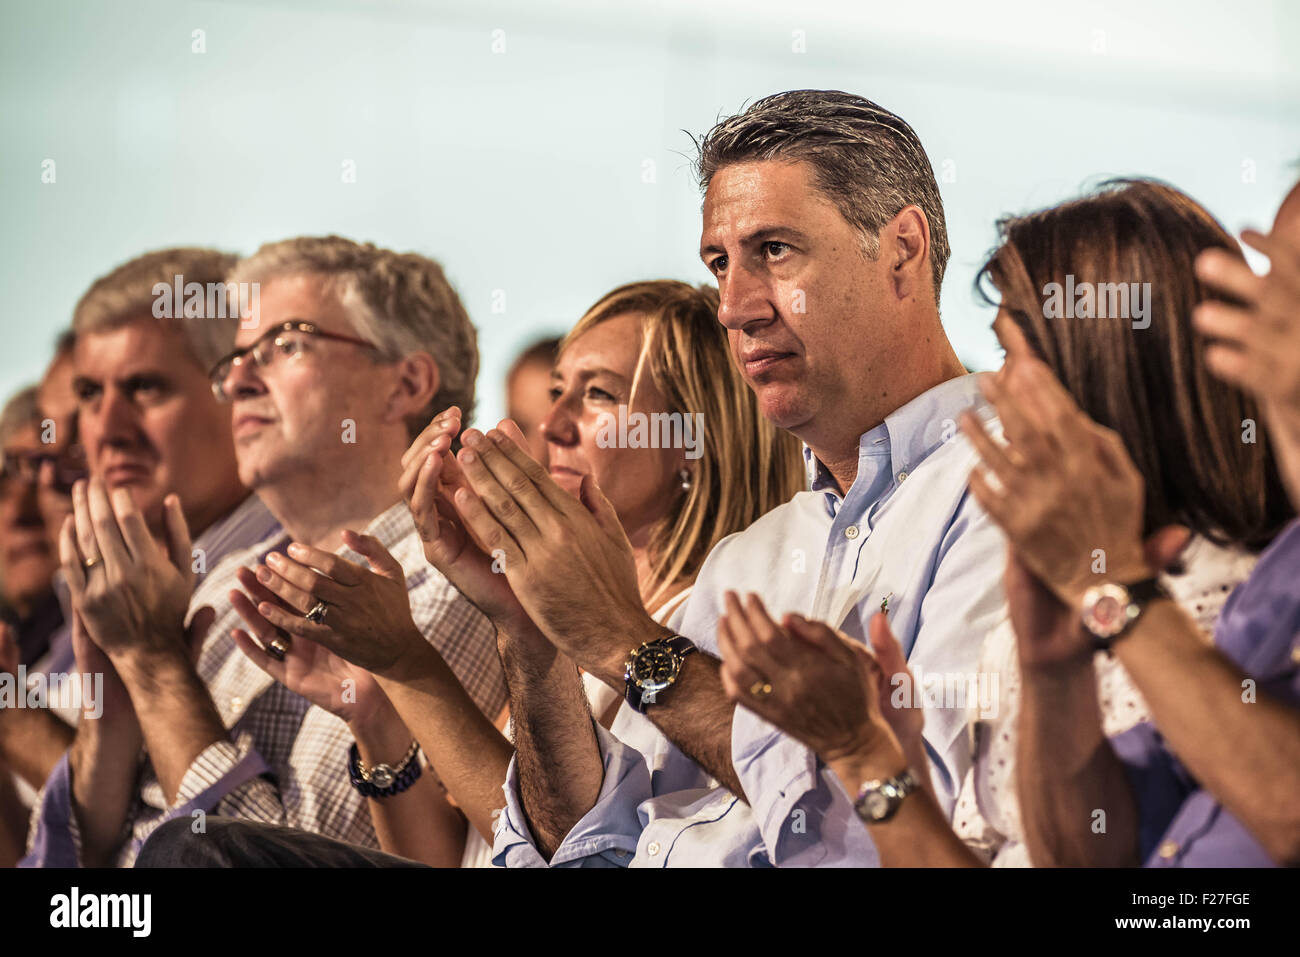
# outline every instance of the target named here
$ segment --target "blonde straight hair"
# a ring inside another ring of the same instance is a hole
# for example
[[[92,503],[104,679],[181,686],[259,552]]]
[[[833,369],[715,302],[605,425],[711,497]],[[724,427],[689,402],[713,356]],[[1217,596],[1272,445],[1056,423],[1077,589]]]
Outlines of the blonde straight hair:
[[[633,398],[647,373],[666,400],[668,412],[702,416],[701,452],[688,490],[680,490],[665,517],[652,532],[649,547],[652,578],[645,607],[652,610],[676,583],[694,580],[706,556],[721,539],[741,530],[806,487],[800,441],[765,420],[732,359],[726,331],[717,319],[719,297],[716,288],[669,280],[630,283],[611,291],[590,308],[561,342],[559,353],[591,328],[618,316],[636,314],[642,316],[642,344],[632,385]]]

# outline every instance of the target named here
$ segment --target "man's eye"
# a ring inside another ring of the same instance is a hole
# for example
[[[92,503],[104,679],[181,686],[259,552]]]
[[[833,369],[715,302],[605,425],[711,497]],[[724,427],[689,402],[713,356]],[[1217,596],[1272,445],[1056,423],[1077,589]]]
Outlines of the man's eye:
[[[720,256],[711,261],[708,265],[709,269],[715,274],[719,274],[726,269],[727,263],[727,257],[723,256]]]
[[[790,249],[789,245],[782,242],[776,241],[769,241],[763,244],[765,251],[773,258],[778,258]]]
[[[87,402],[92,400],[99,392],[99,388],[93,384],[85,383],[79,383],[73,386],[78,402]]]
[[[303,344],[301,340],[296,337],[282,337],[276,339],[275,344],[278,354],[284,357],[291,357],[296,355],[303,351]]]
[[[562,389],[557,386],[549,389],[548,395],[552,403],[554,403],[558,401],[562,394]]]

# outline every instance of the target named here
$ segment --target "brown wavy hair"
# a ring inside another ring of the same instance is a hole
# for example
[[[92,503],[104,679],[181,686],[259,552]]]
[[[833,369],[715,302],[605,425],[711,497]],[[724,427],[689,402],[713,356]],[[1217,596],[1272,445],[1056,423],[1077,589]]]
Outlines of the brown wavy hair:
[[[1241,257],[1237,243],[1208,211],[1173,186],[1146,179],[1107,180],[1093,193],[1065,204],[998,222],[1001,242],[977,275],[976,287],[988,302],[1001,305],[1088,416],[1119,434],[1146,484],[1146,533],[1168,524],[1181,524],[1221,545],[1238,545],[1255,552],[1265,546],[1292,516],[1256,400],[1212,375],[1203,360],[1207,339],[1192,327],[1192,308],[1213,295],[1195,276],[1193,264],[1200,251],[1218,247]],[[1078,283],[1150,282],[1149,327],[1135,329],[1128,319],[1046,317],[1045,297],[1048,283],[1065,284],[1068,274]],[[1254,443],[1244,437],[1254,422]]]

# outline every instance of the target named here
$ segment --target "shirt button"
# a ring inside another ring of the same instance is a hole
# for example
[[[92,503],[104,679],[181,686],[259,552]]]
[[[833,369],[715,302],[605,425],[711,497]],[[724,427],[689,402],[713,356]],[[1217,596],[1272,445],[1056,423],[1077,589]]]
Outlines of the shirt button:
[[[903,471],[898,474],[897,479],[899,483],[904,482],[908,476],[908,472]]]
[[[623,859],[627,857],[629,853],[625,850],[619,849],[614,852],[617,858]]]
[[[661,848],[660,844],[657,841],[653,841],[648,844],[646,849],[649,856],[653,856],[657,855]]]
[[[1178,844],[1173,841],[1165,841],[1158,847],[1158,855],[1163,859],[1170,859],[1177,855],[1180,849]]]
[[[859,528],[855,524],[854,526],[850,526],[845,529],[844,534],[846,538],[852,540],[857,538],[859,534]]]
[[[230,707],[233,712],[237,713],[243,710],[244,702],[241,696],[232,696],[230,700]]]

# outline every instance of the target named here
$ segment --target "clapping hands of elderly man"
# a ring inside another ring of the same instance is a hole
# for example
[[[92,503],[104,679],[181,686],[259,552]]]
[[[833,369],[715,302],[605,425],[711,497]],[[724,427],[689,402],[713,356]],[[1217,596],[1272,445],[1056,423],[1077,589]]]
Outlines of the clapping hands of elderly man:
[[[299,543],[290,543],[284,552],[272,551],[254,571],[244,569],[236,574],[247,592],[231,591],[232,604],[262,645],[263,654],[270,648],[270,661],[256,653],[247,633],[237,636],[237,642],[277,679],[301,677],[313,670],[323,671],[320,680],[338,687],[327,675],[357,677],[347,665],[318,656],[316,651],[299,648],[299,639],[320,646],[350,664],[378,676],[400,680],[419,671],[428,645],[412,618],[404,573],[401,566],[376,538],[349,530],[343,533],[344,543],[367,559],[367,569],[332,552]],[[321,689],[297,681],[288,687],[337,713],[339,707],[317,701]],[[284,667],[273,664],[279,658]]]
[[[119,487],[110,494],[102,480],[79,481],[73,489],[74,514],[66,520],[61,537],[61,564],[71,592],[72,603],[87,636],[121,671],[147,671],[158,660],[183,659],[188,663],[191,651],[184,641],[186,614],[194,585],[190,534],[177,496],[168,496],[163,505],[167,545],[165,549],[154,540],[128,489]],[[191,623],[191,633],[199,638],[212,619],[209,609]]]
[[[375,538],[345,530],[344,542],[366,559],[369,569],[329,552],[294,542],[283,552],[271,552],[255,570],[241,569],[236,574],[245,592],[231,591],[231,602],[249,629],[234,632],[235,642],[248,657],[291,690],[353,724],[392,717],[377,678],[408,683],[428,672],[435,654],[412,619],[404,572],[397,561]],[[460,410],[454,407],[437,416],[404,453],[400,489],[409,505],[428,560],[490,617],[512,620],[524,616],[502,575],[491,573],[492,559],[466,535],[448,500],[458,478],[454,458],[446,454],[460,426]],[[319,602],[326,613],[318,621],[308,616]],[[344,686],[353,692],[344,699]]]

